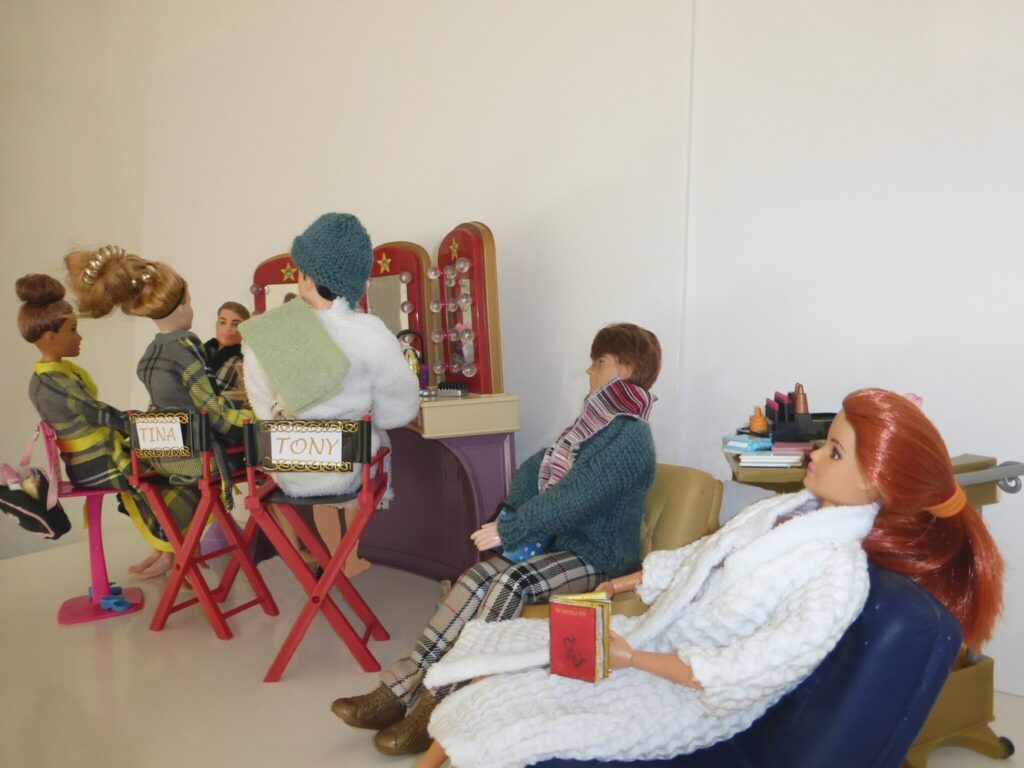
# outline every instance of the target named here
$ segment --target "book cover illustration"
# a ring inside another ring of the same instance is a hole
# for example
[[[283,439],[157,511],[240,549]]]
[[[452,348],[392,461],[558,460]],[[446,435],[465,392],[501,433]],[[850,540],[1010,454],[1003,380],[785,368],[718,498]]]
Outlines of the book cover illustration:
[[[566,595],[555,595],[550,598],[550,668],[552,673],[589,682],[596,682],[609,676],[609,656],[611,596],[603,592]]]

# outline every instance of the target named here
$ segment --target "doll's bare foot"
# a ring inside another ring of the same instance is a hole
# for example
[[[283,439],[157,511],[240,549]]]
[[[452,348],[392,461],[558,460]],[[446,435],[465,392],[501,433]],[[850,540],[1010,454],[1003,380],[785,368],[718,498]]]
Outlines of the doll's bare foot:
[[[371,561],[359,557],[356,552],[352,552],[347,559],[343,569],[345,576],[350,579],[367,570],[372,565]]]
[[[170,571],[173,566],[174,560],[173,554],[169,552],[160,552],[155,560],[147,567],[136,574],[140,578],[145,579],[154,578]]]
[[[416,768],[439,768],[445,764],[447,760],[447,756],[443,748],[438,741],[434,740],[419,762]]]
[[[161,554],[160,550],[154,550],[146,559],[136,564],[129,566],[127,570],[130,575],[137,575],[152,565],[158,559]]]

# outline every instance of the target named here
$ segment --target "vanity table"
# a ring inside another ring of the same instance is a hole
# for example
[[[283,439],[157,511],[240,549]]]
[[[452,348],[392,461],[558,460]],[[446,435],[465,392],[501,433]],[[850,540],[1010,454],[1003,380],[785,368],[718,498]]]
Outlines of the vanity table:
[[[510,394],[469,395],[454,402],[435,400],[422,402],[419,423],[389,432],[393,450],[392,479],[395,497],[388,507],[378,509],[361,538],[360,553],[370,561],[399,568],[437,579],[453,579],[479,560],[479,553],[468,536],[491,518],[498,504],[506,497],[515,463],[514,434],[519,428],[518,398]]]
[[[499,502],[506,498],[515,466],[514,434],[520,427],[518,397],[503,392],[495,246],[490,230],[479,222],[461,223],[441,240],[435,265],[421,246],[405,241],[388,242],[374,249],[374,261],[367,293],[359,306],[378,315],[400,340],[410,367],[418,373],[425,392],[417,419],[407,426],[389,431],[392,450],[391,478],[396,498],[376,511],[360,539],[360,555],[374,563],[395,567],[435,579],[453,579],[480,558],[468,536],[491,518]],[[255,271],[252,289],[257,314],[283,302],[296,291],[297,270],[288,253],[261,262]],[[444,396],[432,388],[440,383],[464,389],[460,397]]]
[[[805,470],[804,466],[784,468],[742,467],[736,454],[724,454],[731,470],[732,478],[735,482],[758,487],[778,493],[796,492],[802,489]],[[962,454],[951,458],[955,475],[978,472],[996,467],[996,458],[971,454]],[[978,508],[998,502],[997,483],[993,479],[964,487],[969,503]]]

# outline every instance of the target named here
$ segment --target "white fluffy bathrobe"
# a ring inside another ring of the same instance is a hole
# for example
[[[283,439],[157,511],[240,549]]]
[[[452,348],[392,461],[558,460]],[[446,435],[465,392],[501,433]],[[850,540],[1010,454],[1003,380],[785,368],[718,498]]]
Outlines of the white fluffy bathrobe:
[[[328,310],[313,310],[331,337],[348,358],[350,366],[344,380],[344,387],[339,394],[299,413],[289,414],[288,418],[315,419],[357,419],[368,413],[372,414],[372,448],[375,453],[381,444],[388,445],[385,430],[402,426],[413,420],[419,408],[419,383],[404,358],[399,341],[377,316],[352,310],[344,298],[339,296]],[[361,484],[361,464],[355,464],[352,473],[276,473],[275,478],[281,488],[290,495],[304,497],[346,493],[356,490]],[[252,350],[242,343],[245,387],[253,410],[260,419],[283,418],[278,409],[278,396]]]
[[[652,606],[640,617],[613,616],[612,625],[637,650],[677,653],[704,688],[699,691],[635,669],[614,670],[609,679],[593,684],[549,674],[543,667],[548,659],[548,622],[524,619],[498,623],[469,622],[451,651],[429,671],[424,682],[432,688],[482,675],[492,676],[449,695],[434,711],[429,727],[458,768],[513,768],[556,756],[583,759],[655,759],[691,752],[729,737],[747,727],[814,670],[861,611],[869,590],[866,555],[860,543],[871,528],[878,506],[818,508],[818,500],[807,491],[766,499],[744,510],[716,533],[678,550],[653,552],[644,560],[640,597]],[[775,527],[778,517],[794,513],[798,516]]]

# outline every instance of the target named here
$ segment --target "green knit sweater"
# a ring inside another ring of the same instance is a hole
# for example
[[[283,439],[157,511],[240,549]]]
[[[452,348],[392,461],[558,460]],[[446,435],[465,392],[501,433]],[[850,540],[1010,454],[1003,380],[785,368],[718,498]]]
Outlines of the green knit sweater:
[[[620,416],[581,445],[574,465],[562,480],[543,494],[538,492],[538,474],[545,450],[539,451],[524,462],[514,475],[507,501],[517,511],[498,520],[498,532],[504,548],[513,549],[544,537],[553,537],[547,550],[572,552],[611,577],[638,570],[640,560],[640,535],[645,497],[654,480],[656,460],[651,429],[646,421]]]

